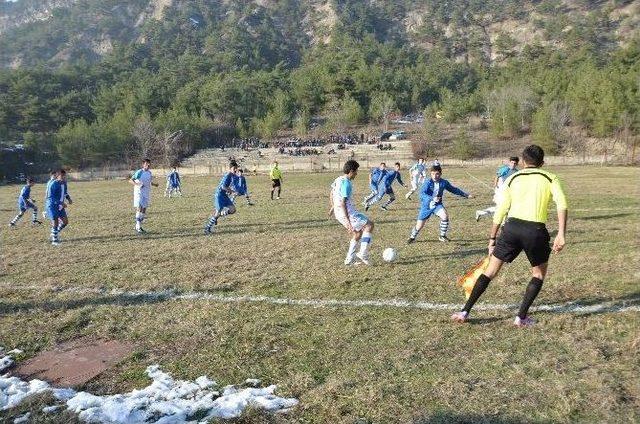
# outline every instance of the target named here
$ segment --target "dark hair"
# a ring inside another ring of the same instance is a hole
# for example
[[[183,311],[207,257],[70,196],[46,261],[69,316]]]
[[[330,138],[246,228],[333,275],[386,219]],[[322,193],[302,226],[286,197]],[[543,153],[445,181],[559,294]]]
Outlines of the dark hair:
[[[385,162],[381,162],[380,165],[385,165],[386,167],[386,163]]]
[[[66,175],[66,170],[62,168],[57,172],[60,175]]]
[[[32,177],[27,177],[26,180],[27,183],[30,183],[35,182],[35,179]]]
[[[142,163],[146,163],[145,162],[149,164],[151,163],[150,159],[148,158],[144,158],[142,161]]]
[[[244,172],[242,168],[240,168],[239,167],[238,172],[243,173]]]
[[[395,165],[399,167],[401,166],[399,162],[396,162]]]
[[[347,160],[343,166],[343,170],[344,174],[348,174],[353,171],[357,171],[359,167],[360,166],[358,162],[354,160]]]
[[[231,160],[229,164],[229,168],[236,167],[236,168],[238,167],[238,163],[234,160]]]
[[[430,172],[442,172],[442,170],[441,166],[437,165],[432,165],[430,168]]]
[[[519,162],[519,157],[515,156],[513,156],[509,158],[509,161],[513,161],[517,163]]]
[[[533,166],[535,167],[539,167],[543,164],[544,160],[544,151],[540,146],[536,145],[528,145],[523,151],[522,155],[523,159],[527,165]]]
[[[51,170],[50,172],[50,176],[52,176],[57,175],[58,171],[56,170]]]

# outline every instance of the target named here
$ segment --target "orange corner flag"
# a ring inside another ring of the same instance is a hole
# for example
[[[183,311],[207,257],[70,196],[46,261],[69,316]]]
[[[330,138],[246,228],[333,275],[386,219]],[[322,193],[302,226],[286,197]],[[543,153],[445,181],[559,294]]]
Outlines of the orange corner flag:
[[[487,256],[472,267],[468,272],[458,279],[457,284],[463,288],[465,293],[465,299],[468,299],[474,286],[477,279],[480,275],[487,267],[489,263],[489,257]]]

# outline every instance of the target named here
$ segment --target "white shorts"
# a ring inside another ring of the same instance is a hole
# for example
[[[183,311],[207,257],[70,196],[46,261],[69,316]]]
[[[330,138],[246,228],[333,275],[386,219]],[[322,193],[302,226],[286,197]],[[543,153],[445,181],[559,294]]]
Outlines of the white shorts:
[[[149,206],[150,202],[149,196],[134,194],[134,199],[133,204],[134,208],[146,208]]]
[[[351,213],[348,220],[343,211],[336,210],[334,213],[337,220],[342,225],[346,228],[348,228],[348,222],[350,223],[352,228],[356,231],[361,231],[368,222],[367,216],[359,212]]]
[[[411,187],[412,191],[416,191],[419,187],[421,178],[421,176],[419,173],[418,175],[412,176],[411,183]]]

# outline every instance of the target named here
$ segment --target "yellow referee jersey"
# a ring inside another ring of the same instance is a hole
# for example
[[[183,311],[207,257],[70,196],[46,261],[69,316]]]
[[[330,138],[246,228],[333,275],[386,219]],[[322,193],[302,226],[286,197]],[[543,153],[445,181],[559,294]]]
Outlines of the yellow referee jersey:
[[[283,179],[282,178],[282,174],[281,170],[277,167],[272,167],[270,171],[270,179],[275,180]]]
[[[559,210],[568,210],[567,200],[559,180],[556,175],[540,168],[526,168],[508,177],[504,184],[500,203],[494,215],[493,222],[498,225],[503,222],[505,216],[533,222],[546,223],[549,202],[552,198]]]

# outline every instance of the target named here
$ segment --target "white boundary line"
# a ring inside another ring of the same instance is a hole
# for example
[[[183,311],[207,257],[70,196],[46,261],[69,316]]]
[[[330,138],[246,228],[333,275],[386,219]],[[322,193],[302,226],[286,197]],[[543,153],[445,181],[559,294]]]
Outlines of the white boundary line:
[[[356,300],[324,299],[293,299],[254,295],[232,296],[203,292],[188,292],[182,293],[171,290],[142,292],[77,288],[58,289],[48,288],[59,293],[85,293],[119,297],[122,301],[140,299],[145,299],[149,301],[166,301],[177,300],[206,301],[217,303],[261,303],[292,306],[302,306],[318,308],[387,308],[438,311],[454,311],[460,308],[460,304],[427,302],[423,301],[411,301],[402,299]],[[612,300],[586,306],[576,302],[570,302],[559,304],[545,304],[532,307],[532,311],[538,311],[559,314],[580,314],[605,313],[640,312],[640,296],[620,301]],[[519,309],[519,304],[481,304],[476,305],[475,310],[502,311],[510,311]],[[13,291],[36,290],[43,291],[47,288],[35,286],[25,286],[6,288]]]

